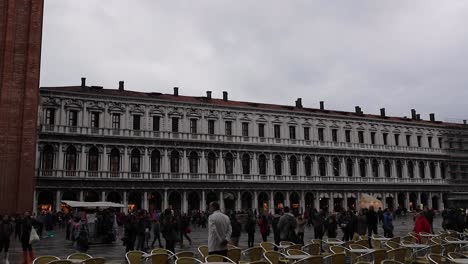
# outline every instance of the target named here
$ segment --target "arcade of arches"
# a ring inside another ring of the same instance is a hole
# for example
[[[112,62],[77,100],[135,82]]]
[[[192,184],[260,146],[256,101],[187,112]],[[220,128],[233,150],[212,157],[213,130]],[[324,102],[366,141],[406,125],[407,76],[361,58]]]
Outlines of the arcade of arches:
[[[41,210],[52,211],[62,210],[62,205],[57,201],[66,200],[84,201],[88,202],[105,201],[125,204],[124,211],[139,209],[154,210],[162,210],[166,208],[187,212],[194,210],[206,210],[209,203],[213,201],[218,201],[223,211],[238,211],[250,209],[259,212],[272,212],[274,208],[281,208],[287,206],[300,213],[309,208],[320,208],[326,210],[331,209],[337,211],[343,208],[351,208],[355,209],[362,193],[354,192],[297,191],[241,191],[219,190],[170,190],[136,191],[105,190],[101,191],[89,190],[38,190],[34,196],[34,208],[36,212]],[[424,192],[381,192],[377,193],[366,193],[382,201],[383,206],[394,209],[399,208],[405,208],[411,210],[425,206],[439,210],[443,210],[446,197],[442,193]]]

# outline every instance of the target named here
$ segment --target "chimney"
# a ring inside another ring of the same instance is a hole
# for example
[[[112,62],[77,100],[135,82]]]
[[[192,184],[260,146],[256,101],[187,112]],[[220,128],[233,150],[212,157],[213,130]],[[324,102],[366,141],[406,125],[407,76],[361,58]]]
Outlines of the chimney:
[[[206,95],[207,99],[211,99],[212,97],[212,91],[206,91]]]
[[[224,101],[228,101],[228,92],[227,91],[223,91],[223,99]]]
[[[430,113],[429,117],[430,115],[430,121],[434,122],[435,120],[435,114],[434,113]]]
[[[320,110],[324,110],[324,101],[320,101]]]
[[[303,107],[302,104],[302,98],[298,98],[296,101],[296,107],[298,108],[302,108]]]
[[[87,78],[83,77],[81,79],[81,87],[85,87],[86,85],[86,79]]]
[[[178,87],[174,87],[173,89],[174,91],[173,95],[176,96],[178,96],[178,90],[179,88]]]
[[[420,114],[416,114],[416,120],[422,120],[420,118]]]
[[[358,114],[362,114],[361,108],[359,106],[355,106],[355,113]]]
[[[415,109],[411,109],[411,119],[415,120],[416,118],[416,110]]]
[[[119,91],[124,91],[124,81],[119,81],[119,89],[118,87]]]
[[[382,117],[386,117],[385,108],[381,108],[380,111],[381,118]]]

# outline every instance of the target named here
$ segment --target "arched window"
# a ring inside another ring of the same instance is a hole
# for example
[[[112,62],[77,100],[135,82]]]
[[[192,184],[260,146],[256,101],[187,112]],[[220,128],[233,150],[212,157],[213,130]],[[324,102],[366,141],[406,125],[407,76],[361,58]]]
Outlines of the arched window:
[[[192,151],[189,156],[189,169],[190,173],[198,173],[198,154],[194,151]]]
[[[384,167],[385,177],[390,178],[391,176],[391,167],[390,162],[389,160],[385,160],[384,165]]]
[[[170,158],[170,169],[171,173],[179,173],[179,170],[180,156],[179,152],[175,150],[174,149],[171,153]]]
[[[359,164],[360,172],[360,176],[362,177],[366,177],[367,169],[366,161],[364,159],[360,159]]]
[[[216,156],[213,152],[209,152],[208,157],[208,173],[213,174],[217,173],[216,172]]]
[[[308,156],[307,156],[304,161],[305,171],[305,175],[307,176],[311,176],[312,174],[312,161],[310,157]]]
[[[379,177],[379,165],[378,161],[374,159],[373,161],[372,159],[372,173],[373,177]]]
[[[276,155],[274,159],[274,165],[275,171],[275,175],[282,175],[282,161],[281,156],[277,155]]]
[[[259,165],[258,163],[259,169],[259,174],[262,175],[266,175],[267,166],[266,159],[265,155],[261,154],[259,157],[258,161]]]
[[[160,152],[157,150],[153,150],[151,154],[151,172],[154,173],[159,173],[160,171],[160,159],[161,161]]]
[[[76,171],[77,153],[76,148],[73,146],[69,146],[66,151],[65,165],[66,171],[72,172]]]
[[[233,174],[233,172],[234,162],[233,157],[231,153],[227,153],[225,156],[225,173],[228,174]]]
[[[441,163],[440,166],[440,168],[441,178],[444,179],[446,178],[446,167],[445,163]]]
[[[419,162],[419,177],[423,179],[424,177],[425,179],[425,166],[424,162],[420,161],[422,162]]]
[[[351,158],[347,158],[346,160],[347,176],[352,177],[353,175],[354,166],[353,161]]]
[[[333,163],[332,161],[333,169],[333,175],[336,176],[340,176],[340,162],[338,158],[336,157],[334,158],[333,159]]]
[[[321,176],[325,176],[327,175],[326,170],[326,161],[324,157],[320,157],[319,160],[319,175]]]
[[[120,168],[120,152],[117,148],[113,148],[111,151],[110,156],[110,168],[111,176],[113,177],[117,177],[119,176]]]
[[[435,177],[435,169],[436,171],[435,164],[432,162],[431,161],[429,165],[430,169],[430,176],[433,180]]]
[[[52,146],[50,145],[46,145],[43,150],[42,161],[42,169],[48,171],[50,171],[54,169],[54,150]]]
[[[141,157],[140,152],[138,149],[134,148],[131,153],[131,172],[140,172],[140,159]]]
[[[242,160],[242,166],[243,174],[246,175],[250,174],[250,157],[246,152],[244,155],[243,153]]]
[[[410,178],[414,178],[414,166],[412,161],[408,161],[407,165],[408,173],[408,177]]]
[[[291,156],[289,160],[290,170],[290,175],[295,176],[297,175],[297,158],[295,156]]]
[[[88,152],[88,171],[98,171],[99,161],[99,152],[97,148],[93,146],[93,147],[90,148]]]
[[[397,176],[398,178],[402,178],[403,176],[403,168],[402,163],[399,159],[396,163],[396,170]]]

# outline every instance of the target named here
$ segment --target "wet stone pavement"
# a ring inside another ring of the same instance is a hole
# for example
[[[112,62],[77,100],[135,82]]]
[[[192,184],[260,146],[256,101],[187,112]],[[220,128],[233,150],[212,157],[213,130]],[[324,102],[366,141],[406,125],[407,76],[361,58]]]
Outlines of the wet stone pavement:
[[[36,256],[45,255],[54,255],[65,259],[69,254],[77,252],[72,246],[70,241],[65,240],[65,234],[64,230],[56,230],[54,238],[44,238],[33,246]],[[125,248],[119,238],[114,244],[97,244],[91,245],[87,253],[95,257],[104,257],[108,261],[105,263],[126,263],[125,258]],[[197,253],[197,247],[207,243],[207,229],[192,227],[193,231],[190,235],[193,244],[189,245],[188,241],[184,237],[184,246],[180,248],[180,244],[176,244],[176,251],[189,250]],[[413,220],[412,216],[406,216],[394,220],[394,232],[395,236],[399,236],[406,235],[413,227]],[[9,263],[12,264],[20,264],[22,260],[21,246],[19,241],[11,241]],[[247,247],[247,234],[242,232],[239,245],[243,249]],[[305,234],[305,243],[314,236],[312,227],[307,227]],[[437,216],[434,221],[434,228],[436,232],[441,229],[441,224],[442,220],[440,216]],[[261,242],[261,237],[257,227],[255,238],[255,243]],[[384,234],[380,223],[379,224],[379,234]],[[342,238],[342,232],[338,229],[338,238]],[[2,251],[0,263],[5,263]],[[269,241],[273,241],[272,233],[268,238]],[[119,230],[121,234],[123,230]],[[158,246],[157,241],[155,246]]]

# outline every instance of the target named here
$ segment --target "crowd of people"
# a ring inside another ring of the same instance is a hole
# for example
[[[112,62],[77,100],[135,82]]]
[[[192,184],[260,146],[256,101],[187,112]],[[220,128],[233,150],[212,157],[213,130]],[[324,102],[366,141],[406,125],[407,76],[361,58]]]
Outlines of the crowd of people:
[[[222,213],[217,202],[210,203],[209,212],[193,211],[185,215],[176,210],[166,209],[162,212],[154,210],[150,212],[143,210],[136,210],[127,214],[105,210],[89,213],[83,210],[75,213],[56,213],[44,212],[36,216],[32,216],[28,213],[12,216],[5,215],[0,217],[0,253],[4,252],[4,258],[8,258],[8,253],[11,239],[17,239],[22,245],[24,263],[29,263],[35,258],[31,240],[31,233],[37,231],[38,238],[50,238],[54,236],[54,228],[65,229],[65,239],[71,241],[72,246],[78,251],[85,252],[89,249],[89,243],[99,236],[99,243],[109,243],[121,241],[125,247],[125,251],[136,250],[148,251],[156,247],[164,247],[174,252],[177,243],[183,248],[185,239],[189,245],[193,242],[190,236],[193,228],[208,228],[208,243],[210,251],[224,254],[228,243],[238,246],[242,233],[247,233],[248,247],[253,247],[256,233],[260,234],[262,241],[271,241],[278,245],[280,241],[290,241],[295,243],[304,244],[304,236],[308,226],[313,231],[315,239],[332,238],[337,238],[340,229],[343,236],[339,239],[346,241],[356,238],[356,236],[378,234],[378,228],[381,224],[384,237],[393,237],[394,230],[393,219],[398,216],[394,211],[380,208],[376,211],[372,206],[356,211],[351,209],[330,213],[325,210],[310,209],[301,214],[287,207],[275,209],[274,213],[260,213],[249,210],[238,212],[230,212]],[[461,231],[468,227],[468,217],[465,211],[451,208],[441,212],[443,229]],[[426,207],[421,211],[417,212],[414,216],[414,232],[433,232],[434,212]],[[123,229],[120,233],[119,226]]]

